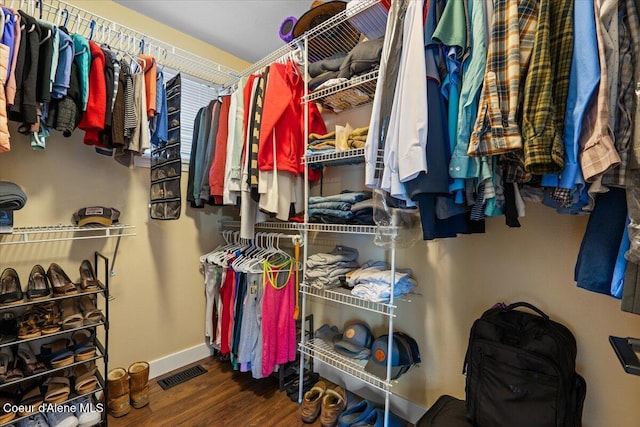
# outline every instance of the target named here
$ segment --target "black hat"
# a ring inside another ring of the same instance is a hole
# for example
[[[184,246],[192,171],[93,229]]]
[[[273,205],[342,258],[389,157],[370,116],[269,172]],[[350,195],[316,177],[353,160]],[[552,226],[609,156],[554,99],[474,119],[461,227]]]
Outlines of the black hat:
[[[90,224],[97,224],[105,226],[109,226],[119,221],[120,211],[114,208],[103,207],[99,206],[94,206],[92,207],[86,207],[80,209],[73,214],[74,221],[78,226],[82,226]]]

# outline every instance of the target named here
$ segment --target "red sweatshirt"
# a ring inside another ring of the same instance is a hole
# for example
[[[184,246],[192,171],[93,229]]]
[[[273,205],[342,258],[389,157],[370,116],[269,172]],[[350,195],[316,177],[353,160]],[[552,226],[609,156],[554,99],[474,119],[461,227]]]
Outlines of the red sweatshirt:
[[[88,145],[100,145],[98,137],[98,132],[104,129],[107,99],[106,92],[106,85],[104,72],[105,64],[105,57],[103,52],[97,43],[89,40],[89,45],[92,59],[89,76],[89,92],[87,108],[78,127],[85,131],[84,143]]]
[[[274,154],[276,157],[278,170],[286,171],[296,174],[303,173],[304,169],[301,161],[306,149],[306,142],[304,138],[304,106],[301,101],[304,91],[304,81],[298,67],[288,60],[286,64],[274,63],[270,65],[266,89],[260,133],[260,140],[258,154],[258,168],[264,171],[273,170]],[[309,133],[327,134],[325,123],[314,104],[309,104]],[[272,139],[275,132],[276,142],[276,153],[273,152]],[[309,179],[316,179],[312,174]]]

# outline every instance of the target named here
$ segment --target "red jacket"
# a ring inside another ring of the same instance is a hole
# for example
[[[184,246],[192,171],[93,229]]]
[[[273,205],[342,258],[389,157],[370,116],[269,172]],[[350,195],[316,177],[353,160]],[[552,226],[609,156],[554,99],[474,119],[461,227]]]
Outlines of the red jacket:
[[[228,125],[230,105],[230,96],[226,96],[222,98],[222,104],[219,117],[214,157],[209,173],[210,195],[214,197],[215,203],[221,205],[224,187],[224,178],[226,162],[228,135]]]
[[[79,128],[86,131],[84,139],[84,143],[88,145],[100,145],[98,138],[98,132],[104,129],[107,99],[106,92],[106,85],[104,72],[105,64],[105,57],[103,51],[96,42],[89,41],[90,50],[92,59],[89,76],[89,92],[87,108],[78,127]]]
[[[289,60],[286,64],[274,63],[270,65],[265,95],[263,112],[260,131],[260,139],[258,153],[258,168],[263,171],[273,170],[274,160],[274,154],[277,161],[277,169],[290,172],[296,174],[303,173],[304,169],[301,161],[306,149],[306,142],[304,136],[304,106],[301,99],[304,94],[304,81],[298,67]],[[315,106],[312,102],[309,106],[309,133],[327,134],[325,123]],[[276,141],[276,153],[273,152],[273,144],[272,139],[275,134]],[[312,175],[310,179],[316,178]]]

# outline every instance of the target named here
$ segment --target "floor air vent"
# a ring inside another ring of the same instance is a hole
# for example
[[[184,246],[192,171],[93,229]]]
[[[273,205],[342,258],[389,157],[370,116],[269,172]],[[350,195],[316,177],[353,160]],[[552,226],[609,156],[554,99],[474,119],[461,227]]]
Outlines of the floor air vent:
[[[186,369],[163,379],[158,380],[158,384],[162,387],[163,391],[173,387],[185,382],[191,379],[207,372],[208,371],[199,365],[196,366]]]

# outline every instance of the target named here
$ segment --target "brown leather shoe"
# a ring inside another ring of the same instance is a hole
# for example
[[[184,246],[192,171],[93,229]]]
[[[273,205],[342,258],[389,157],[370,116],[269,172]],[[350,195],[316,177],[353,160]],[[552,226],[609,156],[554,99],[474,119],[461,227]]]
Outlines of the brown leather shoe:
[[[336,423],[339,416],[344,410],[346,407],[346,391],[341,387],[337,387],[334,389],[330,389],[326,390],[322,399],[320,420],[322,427],[333,427]]]
[[[312,423],[317,419],[320,414],[322,399],[326,390],[326,384],[322,381],[318,381],[309,391],[304,394],[301,409],[301,417],[303,422],[308,423]]]

